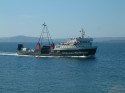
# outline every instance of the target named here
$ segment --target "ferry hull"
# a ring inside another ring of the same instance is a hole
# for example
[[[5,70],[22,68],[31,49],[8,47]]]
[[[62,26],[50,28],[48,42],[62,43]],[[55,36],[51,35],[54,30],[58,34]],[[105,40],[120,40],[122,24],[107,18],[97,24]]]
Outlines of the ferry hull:
[[[96,49],[98,48],[94,48],[90,49],[85,49],[71,50],[50,50],[50,52],[48,53],[43,53],[36,51],[38,52],[33,52],[25,51],[17,50],[17,54],[21,55],[25,55],[38,56],[94,56],[96,52]]]
[[[95,55],[96,51],[96,48],[92,48],[94,49],[86,49],[72,50],[59,50],[61,51],[55,50],[54,53],[50,53],[50,54],[55,55],[68,56],[84,56]]]

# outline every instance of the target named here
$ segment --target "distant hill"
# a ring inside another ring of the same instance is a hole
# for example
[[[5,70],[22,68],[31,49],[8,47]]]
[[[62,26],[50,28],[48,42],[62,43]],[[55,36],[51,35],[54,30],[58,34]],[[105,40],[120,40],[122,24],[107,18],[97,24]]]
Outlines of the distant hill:
[[[35,42],[39,39],[35,37],[21,36],[15,36],[13,37],[8,37],[0,38],[0,42]]]
[[[24,36],[16,36],[12,37],[4,37],[0,38],[0,42],[38,42],[39,37],[38,39],[38,37],[34,37]],[[66,39],[53,39],[53,42],[62,42],[68,40]],[[47,40],[44,40],[44,42],[47,42]]]
[[[38,41],[38,37],[34,37],[24,36],[15,36],[13,37],[0,37],[0,42],[22,42],[20,43],[27,42],[37,42]],[[119,41],[125,41],[125,37],[97,37],[99,38],[94,38],[94,41],[97,42],[106,42],[109,41],[107,42],[112,41],[112,42]],[[69,39],[67,38],[63,38],[65,39],[53,39],[53,42],[64,42]],[[46,39],[45,42],[47,41]]]

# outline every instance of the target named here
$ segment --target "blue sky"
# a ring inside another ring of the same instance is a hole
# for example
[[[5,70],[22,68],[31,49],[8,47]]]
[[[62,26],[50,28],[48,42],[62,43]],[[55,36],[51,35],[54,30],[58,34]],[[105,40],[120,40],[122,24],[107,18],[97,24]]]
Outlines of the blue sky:
[[[47,25],[52,38],[68,38],[80,36],[80,32],[79,31],[83,28],[86,33],[86,36],[93,37],[125,37],[125,0],[0,0],[0,37],[9,37],[19,35],[21,35],[39,37],[40,33],[41,33],[42,25],[45,21]]]

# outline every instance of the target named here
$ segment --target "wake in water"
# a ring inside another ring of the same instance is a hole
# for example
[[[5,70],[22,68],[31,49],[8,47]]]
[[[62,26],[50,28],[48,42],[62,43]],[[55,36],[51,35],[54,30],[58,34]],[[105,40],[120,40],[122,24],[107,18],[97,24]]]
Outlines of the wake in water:
[[[50,58],[55,57],[56,58],[60,58],[58,57],[62,58],[64,57],[67,58],[93,58],[93,56],[39,56],[25,55],[19,55],[15,52],[0,52],[0,56],[19,56],[30,57],[43,58],[47,57]]]
[[[12,52],[0,52],[0,56],[17,56],[19,54]]]
[[[17,53],[13,52],[0,52],[0,56],[29,56],[27,55],[18,55]]]

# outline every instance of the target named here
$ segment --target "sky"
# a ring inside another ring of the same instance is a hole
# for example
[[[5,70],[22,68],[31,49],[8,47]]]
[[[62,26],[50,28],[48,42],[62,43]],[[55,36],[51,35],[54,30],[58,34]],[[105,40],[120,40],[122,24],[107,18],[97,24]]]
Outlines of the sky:
[[[47,24],[50,34],[52,38],[66,38],[79,37],[80,35],[80,30],[83,28],[85,32],[85,36],[88,37],[125,37],[125,0],[0,0],[0,37],[10,37],[15,36],[22,35],[26,36],[39,37],[42,29],[42,24],[45,22]]]

